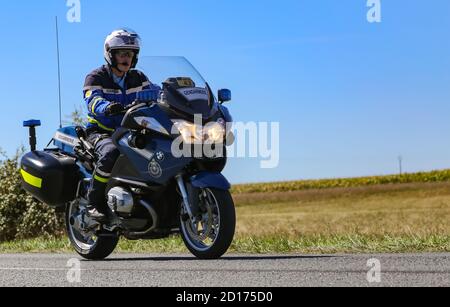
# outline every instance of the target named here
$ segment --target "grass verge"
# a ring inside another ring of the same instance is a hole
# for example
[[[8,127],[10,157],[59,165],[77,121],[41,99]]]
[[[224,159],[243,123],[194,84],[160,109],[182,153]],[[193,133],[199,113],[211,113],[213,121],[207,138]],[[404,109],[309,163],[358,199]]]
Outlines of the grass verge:
[[[292,253],[309,254],[359,253],[411,253],[434,252],[450,252],[450,236],[441,235],[419,236],[375,236],[356,234],[347,234],[349,235],[328,236],[321,235],[317,236],[291,237],[277,236],[236,238],[229,251],[231,253],[250,254],[271,254],[275,253],[288,254]],[[44,238],[0,243],[0,253],[6,254],[17,253],[74,253],[67,238],[48,238]],[[146,241],[131,241],[121,240],[116,252],[121,253],[188,253],[180,237],[172,237],[164,240]]]

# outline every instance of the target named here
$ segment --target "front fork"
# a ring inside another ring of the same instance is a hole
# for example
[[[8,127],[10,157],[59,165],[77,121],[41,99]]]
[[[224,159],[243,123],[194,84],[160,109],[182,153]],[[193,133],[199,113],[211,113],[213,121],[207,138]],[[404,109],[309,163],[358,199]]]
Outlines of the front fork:
[[[200,208],[199,199],[200,194],[202,191],[202,189],[194,187],[191,183],[186,184],[183,179],[183,175],[179,175],[175,177],[175,178],[183,200],[183,205],[184,211],[187,215],[189,219],[192,223],[198,223],[201,219],[201,215],[202,209]]]
[[[183,200],[183,206],[184,210],[188,215],[190,220],[194,223],[196,220],[196,218],[193,213],[189,200],[189,196],[187,192],[185,184],[182,175],[179,175],[175,177]]]

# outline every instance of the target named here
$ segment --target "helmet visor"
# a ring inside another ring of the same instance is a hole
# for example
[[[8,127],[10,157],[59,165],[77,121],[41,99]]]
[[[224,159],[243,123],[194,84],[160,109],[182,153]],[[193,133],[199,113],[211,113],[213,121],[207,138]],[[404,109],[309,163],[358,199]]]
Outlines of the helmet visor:
[[[116,49],[132,49],[136,50],[140,48],[140,40],[139,36],[117,36],[112,38],[111,38],[108,43],[109,47],[111,50]]]

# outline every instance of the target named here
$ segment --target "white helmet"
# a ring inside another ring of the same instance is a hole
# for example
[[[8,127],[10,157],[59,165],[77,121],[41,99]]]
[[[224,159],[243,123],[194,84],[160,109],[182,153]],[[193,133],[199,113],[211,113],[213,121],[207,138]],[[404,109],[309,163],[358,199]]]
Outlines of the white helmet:
[[[135,56],[132,63],[131,68],[135,68],[137,64],[140,50],[141,42],[139,35],[135,32],[131,30],[127,29],[119,29],[114,31],[106,38],[104,46],[104,55],[105,59],[109,65],[113,67],[117,67],[117,64],[115,60],[114,53],[115,50],[124,50],[122,49],[134,50],[136,51]]]

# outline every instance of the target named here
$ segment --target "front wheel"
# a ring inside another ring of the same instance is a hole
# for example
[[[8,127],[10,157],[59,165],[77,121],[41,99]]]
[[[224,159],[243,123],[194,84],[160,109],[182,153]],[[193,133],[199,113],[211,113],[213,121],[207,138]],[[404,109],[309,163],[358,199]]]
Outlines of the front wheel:
[[[182,205],[181,216],[181,232],[184,243],[191,253],[200,259],[218,259],[227,252],[234,238],[236,223],[236,216],[234,203],[230,192],[221,190],[208,188],[201,190],[200,214],[198,219],[194,222],[187,218]]]

